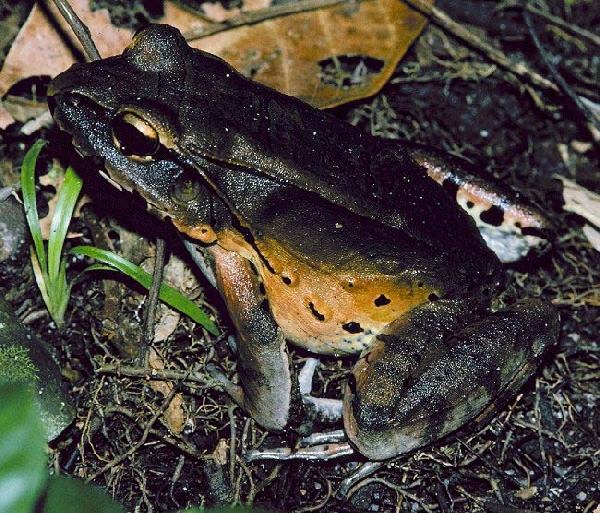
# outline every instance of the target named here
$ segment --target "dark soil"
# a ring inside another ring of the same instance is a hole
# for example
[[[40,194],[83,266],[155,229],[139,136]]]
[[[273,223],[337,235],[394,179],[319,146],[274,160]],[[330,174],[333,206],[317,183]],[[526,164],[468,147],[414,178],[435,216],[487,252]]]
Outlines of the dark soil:
[[[565,95],[529,85],[491,64],[486,57],[462,45],[431,24],[400,64],[392,81],[374,98],[336,109],[334,114],[380,136],[422,142],[468,159],[486,176],[510,185],[539,204],[555,226],[554,250],[536,261],[509,267],[509,294],[515,298],[541,297],[554,304],[562,316],[559,342],[539,370],[513,400],[479,431],[471,429],[417,453],[386,463],[341,495],[338,488],[364,461],[352,458],[336,462],[244,463],[244,452],[256,446],[295,444],[294,434],[270,435],[250,420],[223,392],[190,381],[173,381],[160,390],[148,380],[115,373],[99,373],[99,368],[112,362],[130,366],[141,336],[142,295],[130,282],[88,281],[74,290],[67,328],[59,332],[43,314],[30,324],[55,345],[79,412],[77,422],[52,444],[52,467],[99,484],[132,511],[169,511],[200,504],[251,503],[270,511],[387,511],[600,512],[600,409],[597,404],[600,393],[600,255],[581,232],[586,220],[563,210],[562,185],[554,175],[564,176],[600,193],[599,153],[582,112]],[[153,226],[140,234],[153,240],[156,224],[143,217],[132,219],[128,199],[115,199],[112,189],[86,179],[86,189],[95,201],[72,227],[84,235],[74,242],[123,249],[138,262],[154,251],[140,236],[139,226]],[[522,12],[490,1],[438,1],[437,6],[500,49],[552,80],[523,20]],[[225,339],[234,332],[219,297],[201,277],[206,301],[215,306],[224,334],[216,339],[185,318],[165,341],[156,344],[157,360],[168,369],[202,371],[210,360],[233,374],[236,364]],[[600,49],[591,42],[532,15],[533,24],[552,61],[576,94],[600,104]],[[24,316],[44,309],[27,263],[0,283]],[[538,3],[569,24],[599,33],[600,13],[593,1],[555,1]],[[339,398],[351,360],[326,359],[316,378],[315,395]],[[14,159],[34,140],[12,129],[3,134],[4,155]],[[52,130],[49,154],[58,154],[60,136]],[[172,385],[180,407],[165,411]],[[183,411],[186,421],[180,433],[172,429]],[[105,205],[126,204],[125,214]],[[183,249],[174,243],[171,250],[186,259]],[[298,366],[308,354],[299,352],[295,354]],[[74,274],[81,262],[72,261]],[[123,227],[136,228],[131,236]],[[46,200],[54,191],[44,190]]]

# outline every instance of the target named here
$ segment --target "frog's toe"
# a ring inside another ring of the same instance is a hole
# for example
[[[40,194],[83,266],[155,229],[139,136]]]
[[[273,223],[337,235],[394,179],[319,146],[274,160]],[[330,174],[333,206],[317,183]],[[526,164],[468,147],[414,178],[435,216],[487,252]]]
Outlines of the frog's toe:
[[[413,368],[403,375],[395,371],[394,356],[403,352],[408,325],[401,326],[396,335],[378,339],[376,349],[370,353],[369,359],[361,358],[355,368],[345,395],[344,416],[346,430],[351,441],[359,451],[370,459],[381,460],[411,451],[440,439],[474,418],[479,420],[490,412],[493,405],[518,389],[538,365],[545,350],[556,342],[558,322],[557,314],[550,306],[540,301],[529,301],[492,314],[459,330],[423,355],[415,355]]]
[[[317,358],[308,358],[299,373],[298,377],[299,389],[304,406],[308,409],[308,415],[322,422],[329,423],[339,421],[342,417],[342,411],[343,405],[341,399],[321,398],[312,396],[312,382],[314,373],[321,363]]]

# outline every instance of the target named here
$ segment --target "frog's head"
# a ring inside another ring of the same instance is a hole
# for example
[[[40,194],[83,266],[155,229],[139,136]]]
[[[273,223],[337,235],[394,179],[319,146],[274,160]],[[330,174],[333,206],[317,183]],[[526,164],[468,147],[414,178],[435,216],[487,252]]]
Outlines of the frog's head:
[[[49,104],[53,116],[60,127],[71,135],[76,148],[85,156],[95,156],[102,160],[110,181],[115,186],[139,193],[154,213],[161,218],[170,217],[176,225],[197,227],[207,221],[213,196],[197,165],[192,164],[181,151],[182,132],[180,111],[185,102],[183,85],[186,73],[186,60],[190,51],[179,31],[171,27],[155,25],[139,33],[122,55],[85,64],[77,64],[54,79],[49,86]]]

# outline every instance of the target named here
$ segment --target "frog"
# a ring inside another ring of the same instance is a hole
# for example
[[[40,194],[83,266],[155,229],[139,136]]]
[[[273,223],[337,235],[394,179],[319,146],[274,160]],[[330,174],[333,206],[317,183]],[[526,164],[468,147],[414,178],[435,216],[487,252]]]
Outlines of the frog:
[[[121,55],[74,66],[51,80],[48,93],[50,110],[59,127],[69,134],[79,153],[101,161],[101,173],[116,187],[141,197],[149,212],[177,229],[210,283],[220,291],[236,331],[237,384],[229,380],[215,364],[208,370],[236,403],[266,430],[310,433],[319,415],[318,398],[307,400],[290,355],[289,344],[320,357],[355,357],[345,388],[340,413],[350,448],[369,460],[384,461],[423,448],[486,416],[525,383],[557,340],[559,320],[553,307],[541,299],[530,299],[499,307],[496,299],[505,286],[505,270],[498,256],[489,248],[468,209],[475,210],[481,222],[501,231],[505,219],[509,225],[503,246],[512,246],[506,261],[521,255],[529,247],[547,245],[547,222],[531,208],[473,192],[454,161],[428,149],[374,137],[325,112],[243,76],[218,57],[190,47],[177,29],[167,25],[152,25],[137,33]]]

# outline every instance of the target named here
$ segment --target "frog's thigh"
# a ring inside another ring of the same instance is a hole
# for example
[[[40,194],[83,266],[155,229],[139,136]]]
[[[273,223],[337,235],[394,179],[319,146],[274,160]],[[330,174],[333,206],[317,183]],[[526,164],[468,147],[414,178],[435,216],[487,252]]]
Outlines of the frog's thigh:
[[[444,337],[444,332],[460,324],[460,315],[453,318],[441,301],[413,310],[378,337],[373,347],[365,351],[356,365],[344,398],[344,422],[349,438],[361,453],[371,459],[385,459],[405,453],[435,441],[489,410],[488,406],[521,385],[538,364],[545,349],[556,342],[558,321],[556,312],[543,302],[532,300],[495,313],[457,329],[453,335]],[[431,330],[425,329],[428,316],[431,320]],[[414,336],[424,336],[419,343]]]
[[[495,252],[499,259],[505,263],[518,261],[532,254],[542,254],[550,248],[551,224],[548,218],[537,208],[529,204],[514,192],[499,185],[476,176],[464,168],[464,163],[459,159],[449,157],[437,151],[417,145],[408,149],[412,158],[427,171],[429,177],[439,183],[474,220],[483,238],[490,249]]]
[[[249,261],[236,254],[215,246],[210,249],[215,259],[216,279],[238,333],[237,355],[238,371],[241,387],[221,379],[224,388],[239,405],[243,408],[260,424],[269,430],[281,430],[287,425],[290,415],[290,404],[301,402],[292,400],[292,394],[296,395],[297,387],[293,382],[286,342],[272,316],[267,300],[260,290],[260,282]]]

